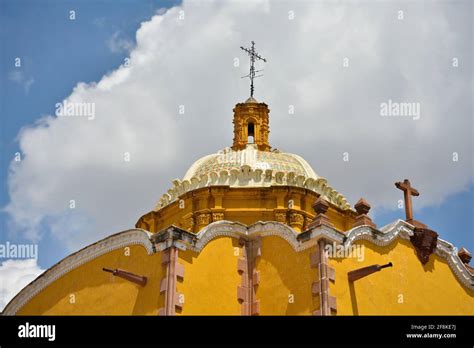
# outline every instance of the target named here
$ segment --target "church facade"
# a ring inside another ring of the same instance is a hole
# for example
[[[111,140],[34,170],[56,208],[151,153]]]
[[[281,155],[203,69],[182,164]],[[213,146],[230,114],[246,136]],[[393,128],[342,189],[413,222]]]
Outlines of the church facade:
[[[4,309],[3,315],[343,315],[474,315],[474,269],[469,266],[471,254],[443,240],[424,224],[413,219],[411,197],[418,194],[407,179],[395,185],[405,193],[407,218],[378,228],[369,216],[370,205],[362,198],[354,207],[300,156],[272,149],[269,142],[269,108],[252,97],[234,107],[234,137],[232,147],[196,160],[181,180],[174,180],[171,187],[159,200],[155,208],[138,219],[135,228],[109,236],[67,257],[46,271],[21,291]]]

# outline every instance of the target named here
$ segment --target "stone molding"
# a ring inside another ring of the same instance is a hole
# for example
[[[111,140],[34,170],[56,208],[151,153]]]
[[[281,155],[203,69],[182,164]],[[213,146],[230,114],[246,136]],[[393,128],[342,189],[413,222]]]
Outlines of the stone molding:
[[[241,187],[260,187],[283,186],[297,187],[307,189],[318,194],[326,200],[343,210],[351,210],[351,206],[347,201],[344,196],[327,184],[327,180],[323,178],[316,179],[308,177],[292,172],[274,171],[270,169],[265,170],[261,169],[254,169],[247,165],[243,165],[240,170],[235,169],[227,170],[222,170],[218,172],[213,171],[208,174],[203,174],[198,177],[196,175],[188,180],[182,180],[177,179],[173,180],[173,187],[168,190],[160,199],[156,205],[155,212],[177,200],[181,195],[194,190],[205,187],[218,186]]]
[[[379,229],[367,225],[357,226],[345,232],[341,232],[330,226],[322,225],[298,234],[294,229],[284,224],[272,221],[264,222],[260,221],[249,226],[236,222],[223,220],[209,224],[196,235],[190,234],[186,239],[186,243],[181,243],[181,248],[188,248],[198,253],[213,239],[224,236],[238,239],[242,238],[250,240],[260,237],[277,236],[287,241],[297,253],[317,245],[320,239],[324,239],[329,243],[342,244],[348,248],[358,240],[365,240],[377,246],[387,246],[399,238],[409,241],[415,227],[403,220],[398,220]],[[436,254],[446,260],[458,280],[467,288],[474,290],[474,275],[470,273],[466,266],[457,255],[457,247],[439,238],[435,252]]]

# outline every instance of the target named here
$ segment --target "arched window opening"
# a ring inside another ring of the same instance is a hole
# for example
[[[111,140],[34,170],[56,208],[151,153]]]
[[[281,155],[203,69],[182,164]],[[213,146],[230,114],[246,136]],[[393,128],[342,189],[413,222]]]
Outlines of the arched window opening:
[[[248,143],[253,144],[254,142],[254,135],[255,137],[254,130],[254,125],[253,123],[249,123],[248,126]]]

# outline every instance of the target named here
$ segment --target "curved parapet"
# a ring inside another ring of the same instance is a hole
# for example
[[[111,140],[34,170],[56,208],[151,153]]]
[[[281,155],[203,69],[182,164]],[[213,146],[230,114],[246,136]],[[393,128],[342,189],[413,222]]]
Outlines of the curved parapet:
[[[136,245],[140,245],[144,247],[148,255],[154,254],[154,246],[150,239],[151,233],[141,229],[132,229],[121,232],[112,235],[82,249],[65,258],[44,272],[18,293],[7,305],[2,313],[4,315],[14,315],[34,297],[51,284],[65,275],[86,263],[114,250],[128,246]]]
[[[294,251],[299,252],[316,245],[318,240],[323,238],[327,241],[348,248],[358,241],[363,240],[377,246],[385,246],[390,245],[400,239],[409,241],[413,233],[414,226],[402,220],[398,220],[379,229],[365,225],[356,227],[344,232],[338,230],[330,226],[324,225],[299,233],[286,224],[272,221],[264,222],[260,221],[249,226],[236,222],[223,220],[211,223],[195,235],[181,229],[182,235],[189,236],[180,247],[187,248],[199,253],[203,250],[208,243],[219,237],[252,239],[269,236],[278,236],[291,245]],[[437,255],[446,260],[457,279],[467,288],[474,290],[474,277],[458,257],[456,248],[451,244],[439,238],[435,251]],[[152,238],[156,238],[163,232],[159,232]]]

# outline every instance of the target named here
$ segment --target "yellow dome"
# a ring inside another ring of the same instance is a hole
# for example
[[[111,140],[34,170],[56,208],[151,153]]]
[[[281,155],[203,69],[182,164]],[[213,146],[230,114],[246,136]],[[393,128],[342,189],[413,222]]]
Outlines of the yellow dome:
[[[328,201],[342,209],[347,210],[350,206],[344,196],[328,185],[326,179],[318,176],[307,162],[302,158],[294,154],[280,152],[276,150],[272,151],[262,151],[254,144],[248,144],[245,149],[235,151],[230,148],[226,148],[220,152],[203,157],[195,162],[186,173],[183,180],[175,179],[172,188],[162,196],[156,207],[157,210],[175,201],[180,195],[198,188],[213,186],[249,187],[293,186],[308,189],[319,194]]]

